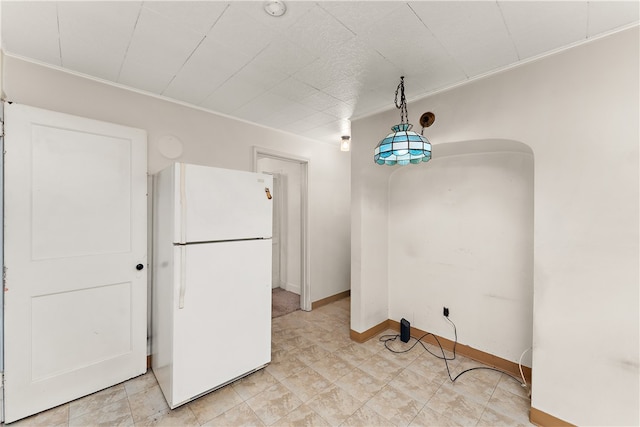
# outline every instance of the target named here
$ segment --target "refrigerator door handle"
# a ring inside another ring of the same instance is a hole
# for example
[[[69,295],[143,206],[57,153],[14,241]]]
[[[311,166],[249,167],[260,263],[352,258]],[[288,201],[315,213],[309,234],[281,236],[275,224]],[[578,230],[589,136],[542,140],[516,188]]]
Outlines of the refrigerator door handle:
[[[180,282],[178,308],[183,310],[184,306],[184,301],[186,289],[186,248],[183,244],[180,247]]]
[[[187,210],[186,187],[185,179],[186,177],[186,167],[184,163],[179,163],[180,173],[180,209],[181,207],[180,216],[180,243],[186,243],[186,224]]]

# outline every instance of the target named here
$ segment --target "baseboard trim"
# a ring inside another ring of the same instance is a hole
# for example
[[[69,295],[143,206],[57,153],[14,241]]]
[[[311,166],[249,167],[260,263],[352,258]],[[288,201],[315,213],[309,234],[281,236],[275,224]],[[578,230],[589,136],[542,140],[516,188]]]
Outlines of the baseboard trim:
[[[560,419],[553,416],[531,406],[530,413],[530,422],[538,426],[547,427],[576,427],[572,424]]]
[[[460,343],[456,344],[456,353],[511,374],[519,378],[520,374],[518,364]],[[387,329],[391,329],[399,333],[400,329],[400,322],[389,319],[361,333],[351,330],[350,335],[351,339],[357,342],[362,343],[375,336]],[[437,337],[444,349],[449,351],[453,351],[454,341],[438,336]],[[412,326],[410,334],[414,337],[419,337],[428,333]],[[531,383],[531,368],[523,366],[523,373],[528,383]],[[437,342],[433,334],[423,339],[423,342],[437,345]]]
[[[299,295],[301,294],[300,287],[301,286],[289,283],[285,283],[281,288],[282,288],[290,292],[291,292],[295,293]]]
[[[346,298],[350,296],[350,290],[347,290],[331,296],[330,296],[314,302],[312,302],[312,310],[342,299]]]
[[[377,325],[361,333],[357,332],[353,330],[350,330],[350,338],[354,341],[359,343],[363,343],[382,332],[390,328],[389,324],[389,320],[385,320]]]
[[[150,369],[152,365],[151,366],[152,361],[152,357],[151,355],[147,355],[147,361],[146,359],[147,365],[147,369]]]

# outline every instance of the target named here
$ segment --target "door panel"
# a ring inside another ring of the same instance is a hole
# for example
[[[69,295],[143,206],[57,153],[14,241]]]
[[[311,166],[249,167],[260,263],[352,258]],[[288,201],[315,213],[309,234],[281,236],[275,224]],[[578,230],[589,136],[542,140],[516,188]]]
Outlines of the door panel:
[[[136,264],[146,265],[146,133],[140,130],[15,104],[10,104],[5,109],[5,265],[7,269],[5,297],[5,421],[10,422],[124,381],[146,371],[146,269],[136,270]]]
[[[32,340],[33,344],[32,371],[32,380],[38,381],[98,363],[102,360],[118,357],[131,351],[131,282],[104,286],[93,287],[72,291],[32,297]],[[85,341],[80,341],[71,337],[85,337]],[[111,313],[119,313],[112,317]],[[64,346],[57,345],[64,342]]]
[[[33,259],[64,258],[75,256],[130,252],[131,248],[131,139],[119,138],[33,124],[32,129],[32,255]],[[109,224],[109,233],[103,233],[102,224]]]

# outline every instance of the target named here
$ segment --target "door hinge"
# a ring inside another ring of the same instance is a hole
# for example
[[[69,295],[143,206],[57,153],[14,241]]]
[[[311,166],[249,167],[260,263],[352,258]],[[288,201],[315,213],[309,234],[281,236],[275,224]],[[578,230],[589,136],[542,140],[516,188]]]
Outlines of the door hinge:
[[[4,129],[4,122],[2,121],[0,121],[0,136],[4,137],[5,136]]]

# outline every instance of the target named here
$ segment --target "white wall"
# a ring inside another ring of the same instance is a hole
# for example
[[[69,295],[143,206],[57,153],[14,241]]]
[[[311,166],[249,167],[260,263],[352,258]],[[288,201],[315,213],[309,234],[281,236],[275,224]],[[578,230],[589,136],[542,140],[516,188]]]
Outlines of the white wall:
[[[534,152],[534,212],[533,407],[575,425],[639,425],[639,414],[639,206],[639,31],[636,27],[409,104],[409,120],[416,124],[422,112],[434,111],[437,121],[424,132],[434,145],[434,155],[438,144],[499,138],[522,142]],[[373,165],[372,148],[400,118],[396,110],[352,122],[353,151],[352,156],[352,329],[362,332],[389,316],[389,294],[393,294],[387,274],[388,235],[389,168]],[[485,339],[474,344],[481,350],[488,351],[496,331],[487,331]],[[430,163],[405,167],[430,168]],[[389,82],[391,95],[397,82]]]
[[[148,173],[155,173],[174,161],[163,156],[158,149],[160,139],[167,135],[176,135],[184,145],[183,155],[174,160],[249,171],[253,169],[253,147],[258,146],[309,159],[309,232],[311,264],[310,271],[311,301],[318,300],[349,289],[350,269],[348,255],[350,246],[349,233],[349,153],[340,152],[339,147],[303,138],[166,101],[28,62],[6,55],[4,61],[3,88],[9,101],[144,129],[148,132]]]
[[[419,328],[454,340],[453,327],[442,315],[444,305],[449,308],[450,318],[457,324],[459,341],[516,363],[522,352],[532,346],[533,318],[533,157],[531,153],[513,152],[485,152],[447,156],[438,155],[426,167],[396,168],[389,182],[388,258],[389,270],[389,317],[398,321],[403,317]],[[531,366],[529,359],[524,365]]]
[[[368,120],[352,121],[351,167],[351,329],[357,332],[363,332],[389,318],[388,303],[388,239],[387,231],[388,183],[391,168],[381,168],[373,163],[373,149],[379,140],[388,134],[388,129],[376,136],[369,130],[381,127],[369,124]]]

